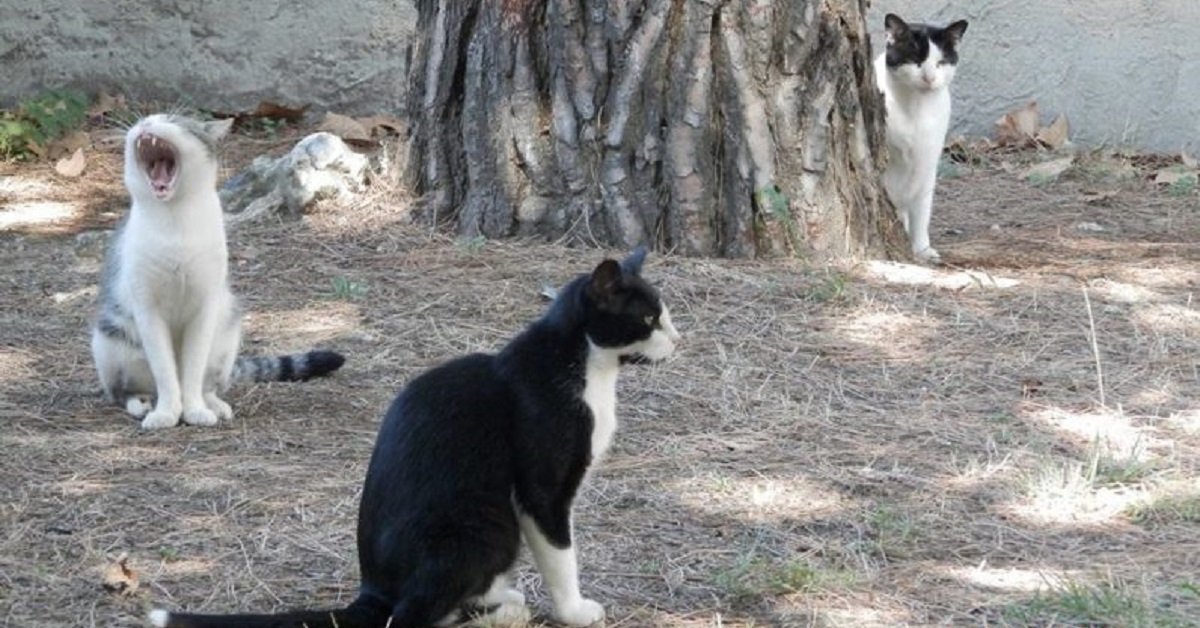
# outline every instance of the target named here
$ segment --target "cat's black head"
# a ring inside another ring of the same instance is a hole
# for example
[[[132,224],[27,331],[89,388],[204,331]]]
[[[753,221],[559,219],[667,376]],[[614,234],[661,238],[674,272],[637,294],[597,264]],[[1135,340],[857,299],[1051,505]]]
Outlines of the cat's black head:
[[[620,263],[608,258],[599,264],[587,279],[584,294],[586,304],[585,331],[591,342],[599,348],[612,351],[625,358],[643,358],[653,361],[664,359],[672,353],[680,335],[673,325],[668,310],[657,291],[641,277],[640,272],[647,251],[640,247]]]
[[[946,86],[952,81],[958,60],[957,47],[967,29],[968,21],[960,20],[945,27],[938,27],[919,23],[909,24],[895,14],[888,14],[885,18],[887,33],[886,63],[893,76],[912,87],[921,90],[935,90]]]

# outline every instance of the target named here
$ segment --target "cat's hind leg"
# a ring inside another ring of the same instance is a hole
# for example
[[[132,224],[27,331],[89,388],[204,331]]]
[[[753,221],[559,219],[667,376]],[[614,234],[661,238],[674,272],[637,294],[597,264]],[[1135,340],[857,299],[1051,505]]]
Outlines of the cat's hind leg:
[[[151,410],[151,392],[154,388],[154,382],[147,363],[140,349],[112,325],[107,326],[101,325],[93,330],[92,343],[93,358],[105,398],[108,402],[121,406],[133,417],[140,420]]]
[[[507,574],[499,574],[493,581],[487,592],[479,596],[467,599],[467,606],[481,611],[474,615],[472,624],[477,624],[493,626],[522,625],[530,621],[531,615],[525,604],[525,596],[511,585]]]
[[[218,330],[214,339],[207,372],[205,377],[203,398],[206,406],[223,422],[233,418],[232,407],[218,396],[229,389],[232,374],[240,345],[240,322],[236,311],[231,314],[231,321],[222,329]]]

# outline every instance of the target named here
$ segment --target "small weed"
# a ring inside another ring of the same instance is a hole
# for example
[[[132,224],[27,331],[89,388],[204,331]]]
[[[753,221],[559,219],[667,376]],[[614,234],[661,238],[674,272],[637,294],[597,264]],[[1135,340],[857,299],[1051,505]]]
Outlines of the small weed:
[[[1028,176],[1027,181],[1032,185],[1036,187],[1041,187],[1046,186],[1056,181],[1058,177],[1052,174],[1037,172],[1039,173],[1033,173]]]
[[[1094,486],[1131,484],[1142,480],[1149,476],[1155,469],[1153,465],[1143,459],[1141,444],[1140,440],[1133,445],[1127,453],[1118,456],[1108,452],[1098,438],[1093,442],[1089,459],[1090,474],[1089,481]]]
[[[800,558],[781,561],[762,556],[752,550],[740,556],[732,565],[715,573],[712,579],[713,584],[722,591],[726,600],[733,604],[753,603],[767,597],[800,593],[811,593],[837,586],[851,586],[855,580],[853,572],[824,569]]]
[[[461,250],[470,255],[474,255],[480,252],[484,247],[487,241],[486,237],[482,235],[477,235],[470,237],[461,237],[455,242]]]
[[[161,559],[167,562],[173,562],[179,560],[180,553],[177,548],[164,546],[159,548],[158,552]]]
[[[1182,197],[1190,195],[1196,190],[1198,183],[1197,174],[1188,172],[1190,173],[1183,174],[1169,185],[1167,190],[1169,195],[1173,197]]]
[[[822,303],[841,301],[846,298],[847,288],[847,276],[840,273],[829,273],[821,282],[809,288],[806,295],[807,300]]]
[[[942,155],[938,162],[937,171],[937,177],[939,180],[948,179],[953,179],[961,177],[963,173],[960,164],[947,155]]]
[[[88,99],[81,93],[69,90],[52,90],[22,103],[16,110],[0,112],[0,159],[25,159],[44,153],[44,147],[50,142],[79,127],[86,118]]]
[[[1195,524],[1200,523],[1200,494],[1165,494],[1146,501],[1131,505],[1126,510],[1126,514],[1136,523],[1143,525],[1150,525],[1176,523],[1188,523]]]
[[[1185,626],[1184,618],[1166,610],[1149,598],[1145,591],[1138,591],[1120,583],[1106,583],[1097,585],[1075,582],[1069,582],[1064,585],[1025,602],[1010,606],[1005,611],[1006,618],[1020,625],[1061,625],[1120,626],[1132,628],[1156,626]]]
[[[337,299],[342,300],[358,300],[364,298],[368,291],[367,286],[363,283],[351,280],[345,277],[338,276],[332,280],[332,296]]]
[[[282,130],[286,128],[288,124],[287,120],[281,118],[259,117],[251,120],[244,128],[248,134],[257,135],[264,135],[268,138],[273,140],[277,138]]]
[[[901,558],[908,557],[917,544],[919,535],[918,526],[915,521],[905,513],[896,510],[887,506],[880,506],[870,513],[868,520],[875,533],[875,543],[878,553],[886,558]]]

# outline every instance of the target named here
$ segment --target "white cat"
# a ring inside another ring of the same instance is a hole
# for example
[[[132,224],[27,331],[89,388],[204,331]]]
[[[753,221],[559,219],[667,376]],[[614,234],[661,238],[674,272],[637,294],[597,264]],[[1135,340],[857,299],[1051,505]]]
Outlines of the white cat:
[[[238,360],[241,316],[227,279],[227,249],[221,205],[216,190],[218,168],[214,146],[228,132],[231,120],[203,123],[181,116],[156,114],[140,120],[127,132],[124,150],[124,182],[131,196],[131,209],[113,236],[105,265],[100,294],[99,311],[92,337],[93,358],[107,399],[123,405],[147,429],[175,426],[181,418],[192,425],[212,425],[232,417],[232,408],[217,395],[234,379],[299,380],[333,371],[342,365],[343,357],[333,352],[310,352],[304,355]],[[140,396],[156,393],[153,409]]]
[[[967,28],[967,21],[960,20],[942,28],[921,24],[908,24],[892,13],[884,17],[887,34],[886,51],[877,57],[875,64],[876,79],[886,99],[886,133],[890,160],[883,176],[884,186],[895,207],[909,236],[913,254],[921,261],[936,262],[940,259],[938,252],[930,245],[929,226],[938,165],[949,126],[951,103],[949,86],[955,75],[958,58],[956,48]]]

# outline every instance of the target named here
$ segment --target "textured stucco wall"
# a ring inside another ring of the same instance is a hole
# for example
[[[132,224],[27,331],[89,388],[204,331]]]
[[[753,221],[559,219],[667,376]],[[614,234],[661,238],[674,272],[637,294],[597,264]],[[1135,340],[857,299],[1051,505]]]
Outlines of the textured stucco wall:
[[[891,11],[908,20],[944,24],[963,17],[971,22],[961,45],[957,77],[952,87],[954,108],[951,133],[991,134],[993,124],[1004,112],[1036,98],[1046,124],[1053,115],[1065,112],[1071,124],[1073,141],[1089,145],[1123,144],[1152,150],[1200,152],[1200,0],[874,0],[868,19],[875,50],[882,50],[883,16]]]
[[[416,19],[412,0],[254,0],[0,0],[0,104],[8,104],[46,88],[65,85],[121,91],[134,97],[214,108],[247,108],[266,98],[358,113],[396,109],[404,96],[405,51]],[[952,133],[988,134],[1001,113],[1036,98],[1046,118],[1063,111],[1071,120],[1073,140],[1087,144],[1118,143],[1159,150],[1200,152],[1200,0],[875,0],[868,19],[877,51],[882,42],[882,16],[890,10],[914,21],[947,22],[963,16],[971,22],[962,46],[958,77],[952,88],[955,102]]]
[[[405,88],[405,51],[416,21],[412,0],[119,0],[0,0],[0,103],[8,104],[50,87],[74,86],[91,90],[111,89],[136,98],[218,109],[252,107],[261,99],[273,99],[292,104],[306,103],[356,113],[394,109],[401,103]]]

